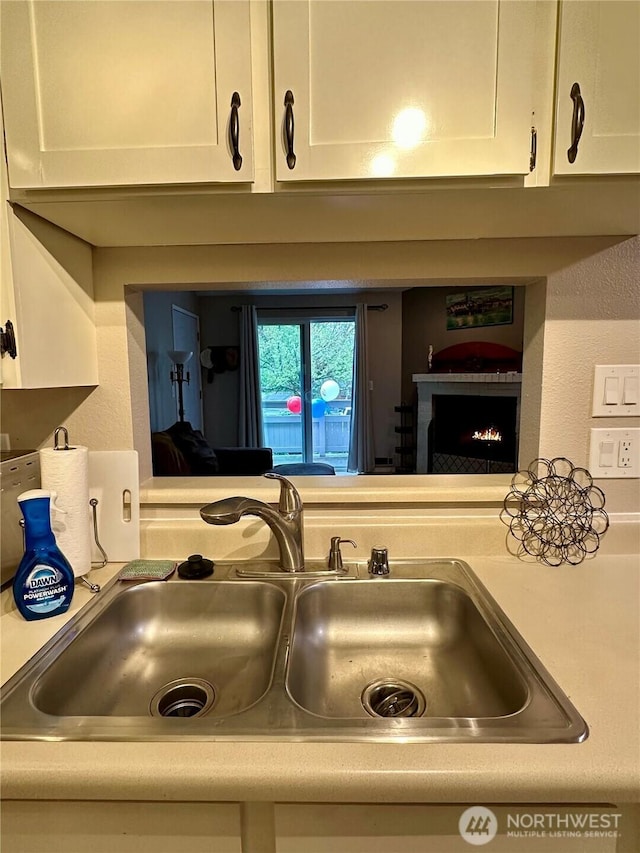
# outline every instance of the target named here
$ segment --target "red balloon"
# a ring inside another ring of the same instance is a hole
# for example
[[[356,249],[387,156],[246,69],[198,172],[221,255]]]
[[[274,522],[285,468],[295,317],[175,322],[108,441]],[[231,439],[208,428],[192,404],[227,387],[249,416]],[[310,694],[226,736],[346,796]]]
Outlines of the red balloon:
[[[302,406],[302,401],[300,396],[295,395],[287,399],[286,405],[287,409],[293,414],[300,414]]]

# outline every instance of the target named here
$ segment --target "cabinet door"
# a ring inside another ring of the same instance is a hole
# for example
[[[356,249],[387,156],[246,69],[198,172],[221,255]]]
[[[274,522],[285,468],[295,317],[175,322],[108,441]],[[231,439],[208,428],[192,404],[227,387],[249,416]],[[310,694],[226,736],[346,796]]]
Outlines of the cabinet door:
[[[2,7],[2,75],[10,185],[15,188],[105,186],[253,180],[251,113],[251,62],[248,0],[45,0],[4,0]],[[232,98],[238,92],[239,151],[243,161],[236,170],[230,141]]]
[[[0,328],[5,331],[12,326],[15,338],[15,353],[7,351],[0,357],[0,382],[5,390],[98,385],[97,344],[94,316],[92,254],[90,246],[74,236],[27,211],[22,210],[18,215],[9,203],[5,152],[3,144],[2,101],[0,101]]]
[[[2,357],[2,380],[4,389],[47,388],[98,385],[97,347],[91,275],[91,249],[87,244],[31,214],[25,212],[25,221],[21,220],[7,202],[3,202],[3,229],[8,231],[7,243],[3,232],[3,248],[6,252],[11,277],[3,276],[0,288],[0,324],[5,329],[7,320],[11,321],[15,334],[17,355],[14,359],[6,352]]]
[[[608,0],[601,2],[565,2],[561,4],[557,84],[556,129],[554,159],[554,174],[560,175],[640,173],[640,3],[635,0]],[[570,161],[569,152],[582,126],[582,131]]]
[[[240,806],[234,803],[146,802],[37,800],[4,800],[1,805],[3,822],[2,853],[169,853],[242,853]],[[45,814],[50,820],[41,820]]]
[[[523,175],[529,171],[532,51],[535,25],[535,4],[531,2],[424,0],[335,0],[275,0],[273,14],[274,58],[274,99],[277,127],[282,126],[282,138],[276,146],[276,178],[280,180],[510,175]],[[293,124],[294,168],[287,164],[287,132]],[[294,95],[288,114],[284,103],[287,91]]]

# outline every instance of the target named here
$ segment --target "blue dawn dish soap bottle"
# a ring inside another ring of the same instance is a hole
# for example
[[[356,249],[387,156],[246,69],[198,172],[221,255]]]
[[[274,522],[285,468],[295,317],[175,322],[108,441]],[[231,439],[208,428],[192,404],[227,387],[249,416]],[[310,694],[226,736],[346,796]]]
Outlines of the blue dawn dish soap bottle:
[[[18,567],[13,584],[13,594],[18,609],[26,620],[37,620],[64,613],[69,607],[74,593],[74,576],[72,568],[58,547],[51,526],[51,510],[61,511],[55,505],[56,493],[40,489],[33,489],[20,494],[17,499],[24,518],[25,536],[25,553]]]

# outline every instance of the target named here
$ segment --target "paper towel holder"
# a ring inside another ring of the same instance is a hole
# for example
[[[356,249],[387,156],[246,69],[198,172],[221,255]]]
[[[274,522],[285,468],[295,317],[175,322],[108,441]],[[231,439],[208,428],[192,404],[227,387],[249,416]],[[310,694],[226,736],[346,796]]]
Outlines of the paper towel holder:
[[[64,451],[75,450],[76,448],[69,445],[69,436],[68,431],[65,426],[60,426],[55,429],[54,435],[54,445],[53,449],[56,451]],[[64,447],[59,446],[59,439],[60,433],[64,433]]]
[[[91,498],[88,503],[91,507],[93,527],[93,537],[96,545],[102,556],[102,562],[92,562],[89,571],[96,568],[103,568],[108,562],[108,556],[101,544],[99,540],[98,530],[97,507],[99,501],[95,498]],[[54,432],[54,451],[67,451],[74,450],[77,448],[69,445],[69,434],[67,428],[63,426],[58,426]],[[100,585],[92,583],[83,575],[78,578],[83,584],[89,588],[92,593],[100,592],[101,588]],[[64,446],[60,445],[60,435],[64,436]]]

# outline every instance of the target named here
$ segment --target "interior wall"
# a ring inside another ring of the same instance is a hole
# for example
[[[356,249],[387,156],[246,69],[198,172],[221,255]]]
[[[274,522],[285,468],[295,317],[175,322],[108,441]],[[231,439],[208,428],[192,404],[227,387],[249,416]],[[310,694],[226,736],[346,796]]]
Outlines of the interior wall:
[[[224,281],[226,289],[244,290],[246,282],[319,279],[364,282],[369,290],[388,278],[407,288],[424,282],[457,284],[462,280],[489,283],[521,277],[533,280],[549,278],[554,295],[543,334],[553,339],[540,367],[545,387],[540,388],[539,415],[541,423],[540,451],[571,454],[576,464],[586,464],[589,426],[590,384],[594,364],[604,362],[637,363],[640,316],[637,291],[637,271],[640,266],[640,238],[617,237],[369,243],[137,248],[123,249],[98,249],[94,251],[94,282],[100,386],[90,392],[84,389],[3,393],[3,408],[10,408],[11,438],[17,448],[27,435],[32,448],[49,445],[55,425],[64,421],[76,441],[96,449],[138,448],[142,480],[151,475],[146,369],[142,312],[125,309],[125,287],[129,286],[127,301],[138,298],[135,288],[152,286],[158,290],[198,290]],[[638,480],[606,482],[607,506],[615,512],[640,512]],[[580,370],[584,379],[577,385],[567,374],[565,356],[571,356],[567,366]],[[556,424],[566,424],[567,413],[572,413],[568,442]],[[599,318],[583,316],[591,300],[601,313]],[[562,392],[551,386],[563,371]],[[600,418],[597,425],[621,425]],[[588,340],[580,333],[588,326]],[[638,426],[630,418],[623,425]]]
[[[640,427],[640,418],[592,418],[591,412],[595,364],[640,364],[640,237],[634,237],[618,245],[552,274],[547,279],[546,307],[540,424],[540,454],[545,457],[566,456],[576,464],[588,467],[590,428],[623,428]],[[640,508],[640,481],[632,479],[598,481],[606,496],[606,509],[618,512],[638,512]]]
[[[378,458],[394,460],[398,436],[394,431],[399,419],[393,408],[401,403],[402,359],[402,296],[400,292],[383,291],[375,294],[366,294],[365,301],[369,303],[386,302],[389,308],[383,312],[369,311],[367,316],[370,380],[373,384],[371,391],[371,407],[374,414],[373,424],[374,456]]]
[[[204,434],[210,445],[214,447],[238,446],[239,371],[214,374],[212,382],[208,382],[206,370],[202,377]],[[203,348],[210,346],[240,346],[238,315],[231,312],[231,307],[240,303],[237,295],[206,295],[198,297],[198,311],[200,318],[201,344]]]
[[[540,437],[540,423],[542,407],[545,320],[546,312],[546,279],[529,284],[525,289],[525,320],[523,332],[523,366],[521,392],[521,415],[519,427],[519,468],[524,468],[539,455]]]
[[[588,466],[591,385],[595,363],[639,363],[640,317],[637,271],[640,267],[640,237],[619,237],[425,242],[421,243],[219,247],[101,250],[95,252],[95,283],[100,363],[117,355],[126,376],[127,357],[137,357],[135,352],[126,353],[122,301],[124,283],[166,287],[180,281],[185,290],[213,282],[232,283],[240,291],[251,281],[282,281],[285,275],[293,283],[313,279],[362,282],[369,290],[389,279],[404,287],[427,281],[457,285],[472,278],[476,283],[506,283],[516,277],[547,281],[547,301],[544,308],[544,349],[538,398],[534,392],[523,399],[522,418],[540,419],[540,439],[536,454],[569,456],[576,465]],[[102,447],[133,446],[132,432],[123,436],[120,424],[131,424],[131,395],[140,390],[111,382],[101,387],[79,408],[80,426],[97,421],[108,399],[112,427]],[[607,506],[614,512],[640,512],[640,496],[636,481],[613,480],[606,483]],[[104,350],[104,342],[112,337],[111,327],[103,328],[102,317],[111,317],[118,311],[121,317],[121,345]],[[540,343],[541,331],[528,326],[541,320],[533,316],[526,321],[525,337]],[[142,477],[150,475],[150,451],[140,442]],[[597,425],[620,426],[620,422],[598,419]],[[632,419],[625,419],[624,426],[638,426]],[[569,375],[580,372],[580,383]],[[525,364],[531,360],[525,347]],[[531,404],[540,411],[527,410]]]
[[[503,344],[522,352],[524,328],[525,287],[514,287],[513,322],[509,324],[450,330],[446,326],[446,296],[463,291],[472,291],[478,288],[457,286],[451,287],[413,288],[402,293],[402,396],[404,401],[411,402],[415,395],[415,386],[410,377],[415,373],[426,373],[428,369],[428,347],[432,345],[434,354],[454,344],[479,341]]]
[[[173,331],[172,306],[175,305],[198,314],[198,299],[192,292],[144,292],[143,296],[149,400],[150,427],[153,432],[169,428],[177,419],[177,396],[176,385],[170,381],[170,373],[173,366],[167,351],[173,349]],[[191,370],[200,369],[197,352],[189,366]]]

